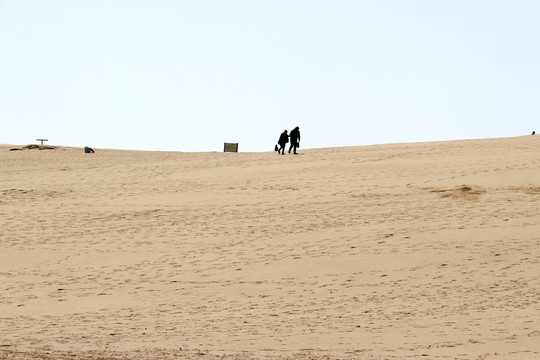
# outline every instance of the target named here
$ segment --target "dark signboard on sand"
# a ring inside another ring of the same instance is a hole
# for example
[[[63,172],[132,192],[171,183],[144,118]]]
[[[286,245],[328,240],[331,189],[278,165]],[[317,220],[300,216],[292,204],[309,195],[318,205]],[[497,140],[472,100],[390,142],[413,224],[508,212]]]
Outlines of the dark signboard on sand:
[[[224,152],[238,152],[238,143],[224,143]]]

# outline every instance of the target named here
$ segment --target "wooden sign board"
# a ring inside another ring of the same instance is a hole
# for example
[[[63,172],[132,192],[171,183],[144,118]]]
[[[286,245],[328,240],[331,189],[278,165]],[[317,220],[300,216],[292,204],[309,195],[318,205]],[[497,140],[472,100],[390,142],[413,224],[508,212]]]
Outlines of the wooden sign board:
[[[238,143],[224,143],[224,152],[238,152]]]

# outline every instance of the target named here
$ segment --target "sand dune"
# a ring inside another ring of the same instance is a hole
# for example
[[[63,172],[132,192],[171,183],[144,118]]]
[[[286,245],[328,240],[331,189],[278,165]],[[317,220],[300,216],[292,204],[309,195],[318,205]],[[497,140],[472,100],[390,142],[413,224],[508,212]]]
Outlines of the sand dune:
[[[13,146],[0,144],[0,359],[531,359],[540,359],[540,140],[538,136],[511,138],[302,150],[299,156],[270,153],[199,153],[96,150],[96,154],[84,154],[82,149],[59,147],[48,150],[9,151]]]

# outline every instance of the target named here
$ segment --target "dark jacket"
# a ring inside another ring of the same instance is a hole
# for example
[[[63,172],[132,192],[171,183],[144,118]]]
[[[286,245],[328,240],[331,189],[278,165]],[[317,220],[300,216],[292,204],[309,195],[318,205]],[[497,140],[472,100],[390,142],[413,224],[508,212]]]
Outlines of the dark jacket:
[[[291,141],[291,143],[296,144],[300,141],[300,132],[298,127],[297,127],[291,131],[289,137],[290,135]]]
[[[285,132],[281,134],[279,138],[278,143],[279,144],[282,146],[289,142],[287,133],[285,133]]]

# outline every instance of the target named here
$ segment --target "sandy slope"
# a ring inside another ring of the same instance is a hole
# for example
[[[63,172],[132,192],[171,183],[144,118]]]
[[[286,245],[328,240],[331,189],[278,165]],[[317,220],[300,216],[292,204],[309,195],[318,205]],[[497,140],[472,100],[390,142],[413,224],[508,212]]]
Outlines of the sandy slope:
[[[280,358],[323,359],[540,359],[540,136],[514,138],[304,150],[297,156],[268,153],[188,153],[97,150],[95,154],[84,154],[81,149],[7,151],[14,146],[0,145],[0,359],[44,358],[64,359],[215,359]]]

